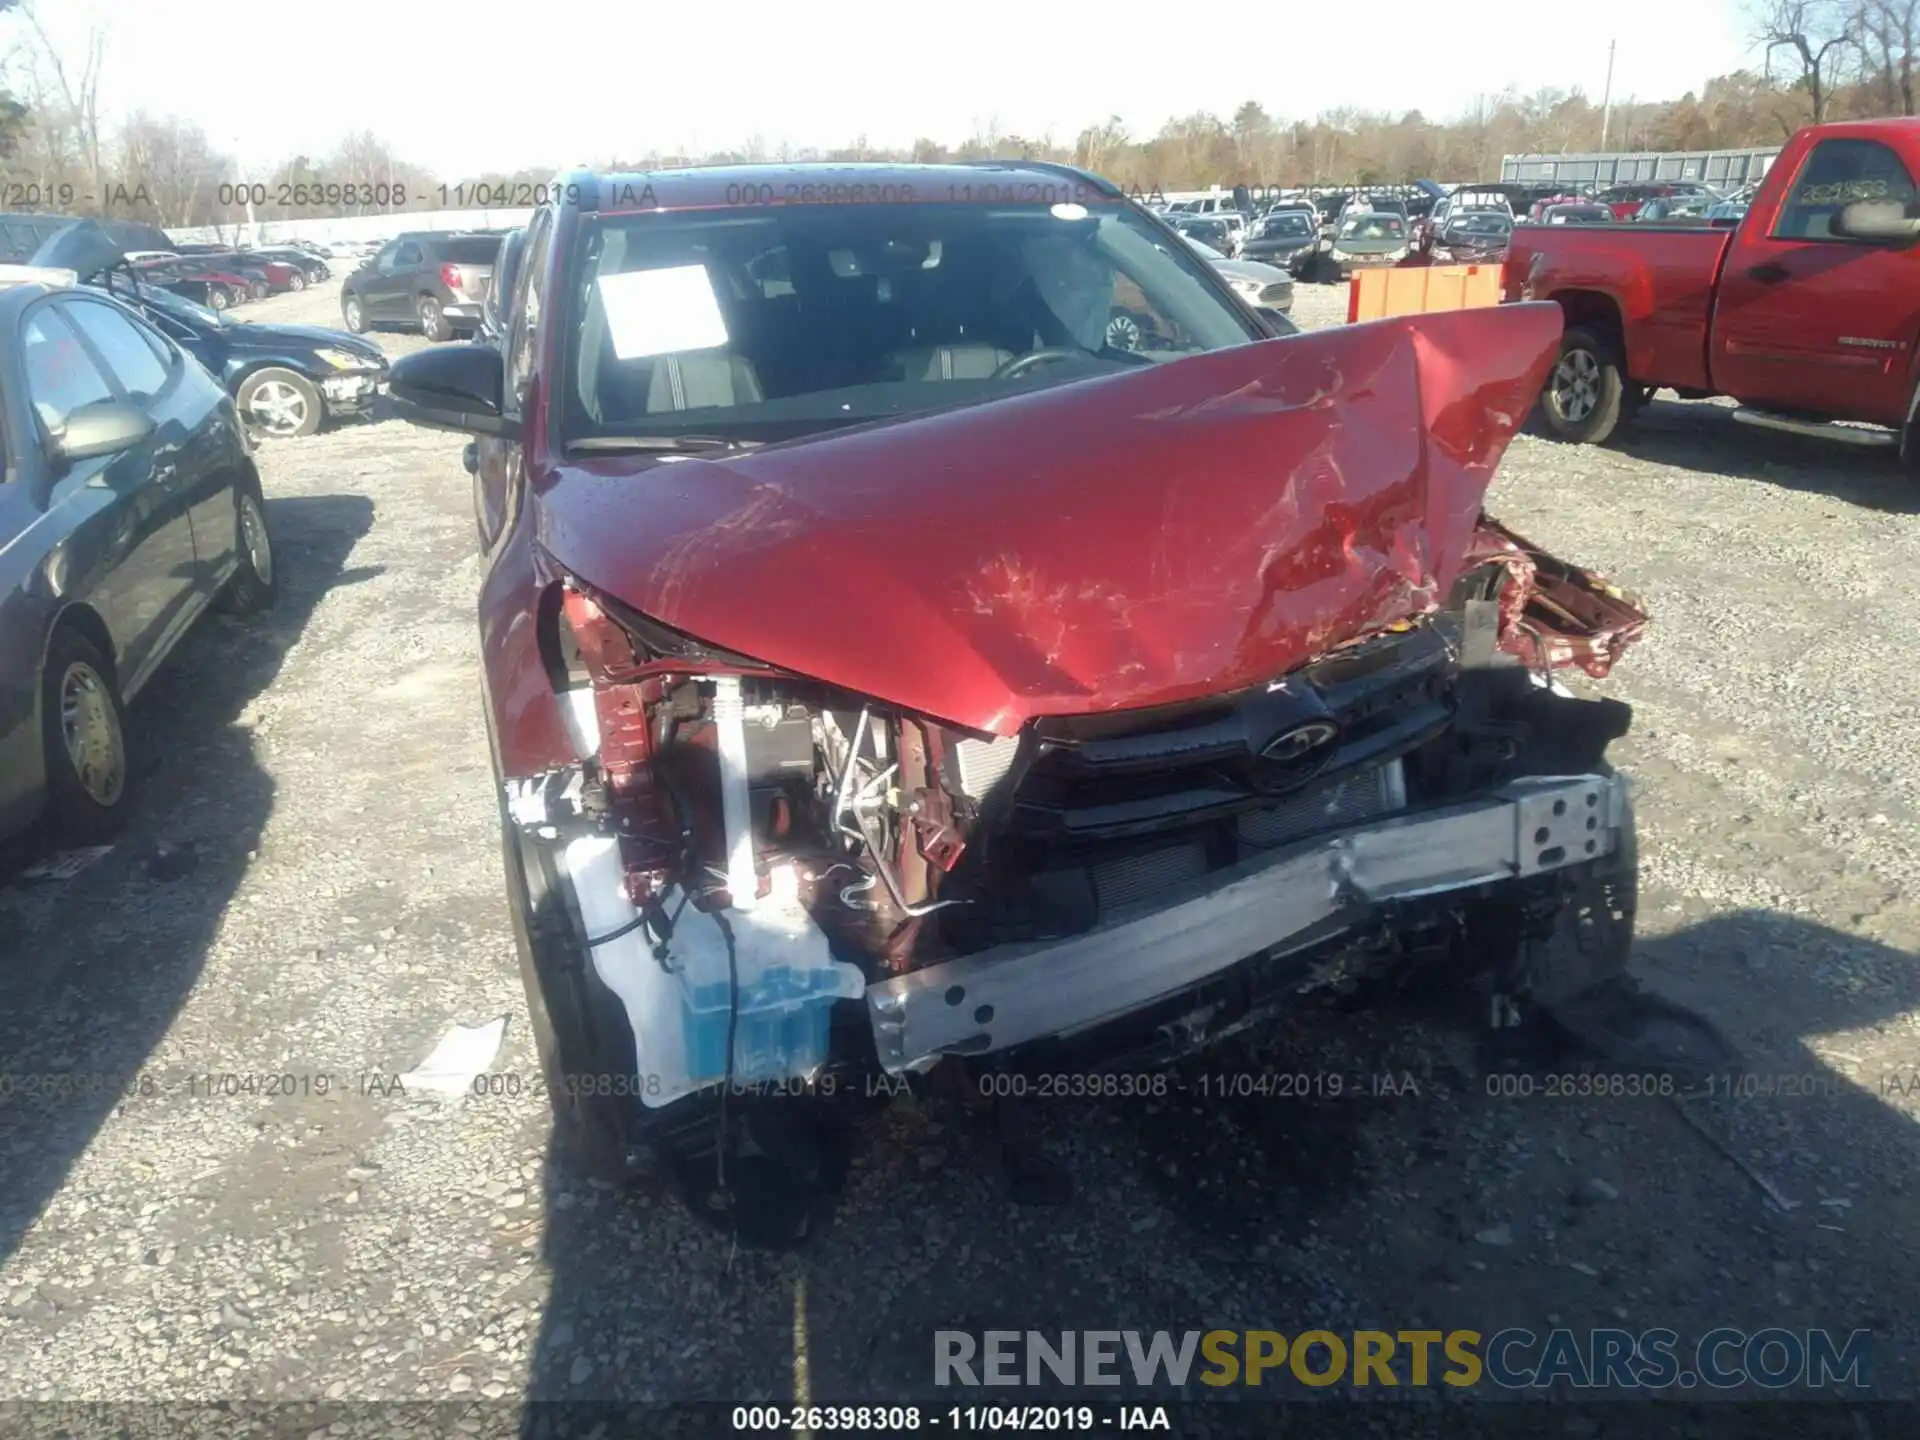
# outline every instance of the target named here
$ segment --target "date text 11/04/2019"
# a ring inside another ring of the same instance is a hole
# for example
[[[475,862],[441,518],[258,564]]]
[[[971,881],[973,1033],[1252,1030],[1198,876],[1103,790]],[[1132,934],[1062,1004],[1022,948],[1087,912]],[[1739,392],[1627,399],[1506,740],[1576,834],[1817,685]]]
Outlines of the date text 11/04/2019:
[[[976,1079],[981,1095],[991,1098],[1075,1099],[1184,1098],[1202,1101],[1255,1098],[1281,1100],[1385,1099],[1420,1096],[1422,1086],[1413,1072],[1179,1072],[1157,1070],[1050,1073],[984,1071]],[[825,1070],[816,1076],[764,1081],[733,1081],[726,1088],[734,1095],[764,1097],[787,1095],[829,1096],[863,1094],[869,1097],[906,1094],[912,1088],[910,1078],[876,1073],[848,1076]],[[557,1087],[570,1098],[644,1096],[662,1093],[663,1083],[657,1074],[567,1074],[561,1076]],[[543,1072],[482,1072],[470,1085],[475,1095],[501,1097],[544,1093],[553,1087]]]
[[[821,1433],[825,1432],[897,1434],[925,1430],[999,1435],[1004,1433],[1169,1432],[1173,1429],[1166,1407],[1151,1405],[965,1405],[924,1412],[916,1405],[748,1405],[732,1407],[731,1427],[734,1432]]]

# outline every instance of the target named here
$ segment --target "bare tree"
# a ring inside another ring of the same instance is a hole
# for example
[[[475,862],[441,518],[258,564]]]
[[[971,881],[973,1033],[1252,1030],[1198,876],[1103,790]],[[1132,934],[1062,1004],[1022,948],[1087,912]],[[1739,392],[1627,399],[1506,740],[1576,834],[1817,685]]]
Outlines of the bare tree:
[[[1920,27],[1920,0],[1854,0],[1851,17],[1854,40],[1864,74],[1863,79],[1874,88],[1881,111],[1911,116],[1916,113],[1916,87],[1914,71],[1916,32]]]
[[[29,0],[14,0],[13,6],[28,25],[53,80],[58,96],[76,140],[92,196],[103,196],[104,169],[101,143],[98,90],[105,45],[105,33],[97,27],[90,29],[85,48],[76,65],[70,66],[52,41]]]
[[[1781,50],[1789,51],[1800,74],[1791,83],[1802,89],[1808,99],[1811,123],[1823,123],[1847,55],[1857,48],[1854,16],[1841,8],[1837,0],[1762,0],[1755,16],[1754,44],[1763,47],[1770,75],[1774,55]]]
[[[219,186],[231,171],[231,159],[213,149],[204,131],[173,116],[154,118],[141,111],[128,119],[120,134],[119,182],[130,190],[144,190],[152,202],[160,226],[185,226],[211,217]]]
[[[1098,174],[1104,174],[1130,142],[1127,130],[1118,116],[1111,116],[1105,123],[1082,130],[1076,141],[1073,160],[1076,165]]]

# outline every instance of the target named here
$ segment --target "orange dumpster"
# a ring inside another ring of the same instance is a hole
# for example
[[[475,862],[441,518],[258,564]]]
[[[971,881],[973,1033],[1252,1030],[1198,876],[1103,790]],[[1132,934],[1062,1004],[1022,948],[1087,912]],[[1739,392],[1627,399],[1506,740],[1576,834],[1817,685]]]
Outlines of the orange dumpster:
[[[1499,305],[1502,291],[1502,265],[1490,264],[1363,269],[1351,276],[1348,319],[1352,323],[1404,315]]]

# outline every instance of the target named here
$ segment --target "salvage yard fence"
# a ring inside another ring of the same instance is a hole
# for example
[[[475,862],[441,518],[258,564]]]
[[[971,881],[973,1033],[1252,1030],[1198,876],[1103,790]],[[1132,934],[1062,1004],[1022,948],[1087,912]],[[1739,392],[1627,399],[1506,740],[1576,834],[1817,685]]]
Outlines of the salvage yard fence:
[[[1626,152],[1567,154],[1520,154],[1503,156],[1501,178],[1505,182],[1609,185],[1684,180],[1714,185],[1737,186],[1758,182],[1781,150],[1778,146],[1747,149],[1675,152]]]

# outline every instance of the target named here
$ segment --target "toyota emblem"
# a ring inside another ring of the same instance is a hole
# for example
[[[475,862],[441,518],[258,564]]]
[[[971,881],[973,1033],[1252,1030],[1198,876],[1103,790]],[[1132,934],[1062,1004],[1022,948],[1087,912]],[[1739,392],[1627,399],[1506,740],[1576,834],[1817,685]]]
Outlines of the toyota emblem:
[[[1267,743],[1260,752],[1261,759],[1286,764],[1299,760],[1313,750],[1326,744],[1338,734],[1338,727],[1329,720],[1314,720],[1282,732]]]

